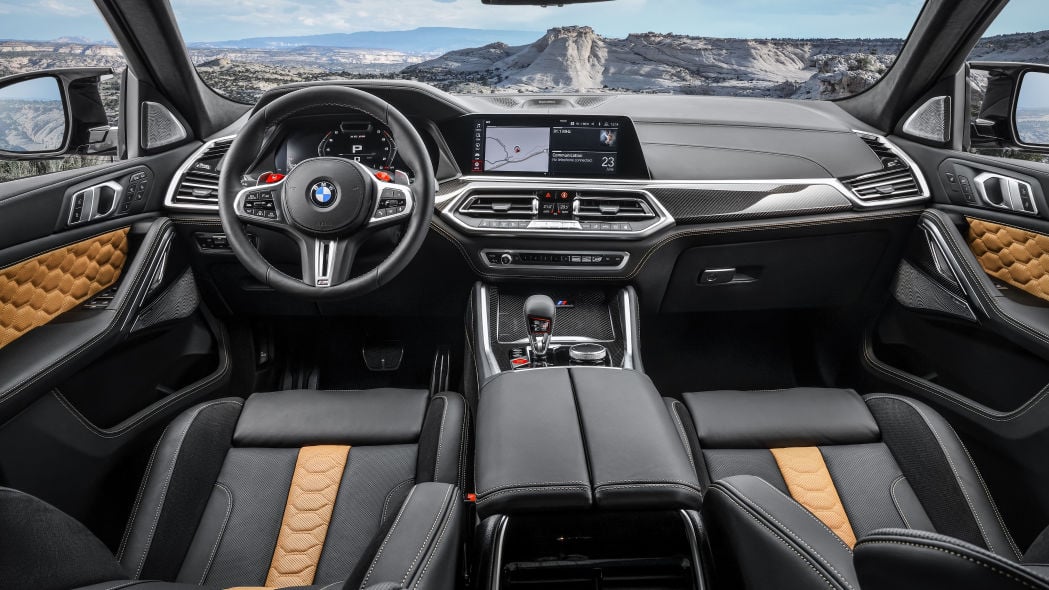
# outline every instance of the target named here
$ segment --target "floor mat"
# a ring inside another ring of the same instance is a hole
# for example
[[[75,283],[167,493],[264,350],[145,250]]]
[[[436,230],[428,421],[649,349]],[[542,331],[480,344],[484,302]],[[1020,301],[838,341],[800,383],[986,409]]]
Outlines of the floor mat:
[[[435,354],[440,346],[445,346],[455,352],[463,349],[461,324],[442,319],[416,318],[327,318],[322,321],[313,320],[284,322],[278,327],[277,338],[283,353],[284,363],[294,371],[303,372],[302,366],[314,367],[317,377],[317,386],[321,389],[361,389],[389,387],[429,389]],[[368,369],[363,352],[365,345],[385,345],[391,342],[399,342],[405,349],[398,369],[391,371],[372,371]],[[461,354],[453,354],[451,369],[461,367]],[[453,372],[451,379],[453,386],[459,382],[459,376]]]
[[[809,367],[812,347],[804,316],[796,313],[741,312],[709,314],[677,314],[642,319],[641,346],[645,370],[663,395],[677,398],[684,392],[730,389],[748,390],[785,388],[811,384],[815,380]]]

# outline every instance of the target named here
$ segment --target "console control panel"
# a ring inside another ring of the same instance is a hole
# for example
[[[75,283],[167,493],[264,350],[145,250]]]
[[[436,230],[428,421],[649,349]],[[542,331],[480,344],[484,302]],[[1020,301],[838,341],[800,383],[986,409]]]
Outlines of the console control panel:
[[[483,261],[490,267],[566,268],[577,269],[619,269],[624,267],[630,254],[623,252],[586,252],[564,251],[527,251],[505,250],[484,250],[482,254]]]

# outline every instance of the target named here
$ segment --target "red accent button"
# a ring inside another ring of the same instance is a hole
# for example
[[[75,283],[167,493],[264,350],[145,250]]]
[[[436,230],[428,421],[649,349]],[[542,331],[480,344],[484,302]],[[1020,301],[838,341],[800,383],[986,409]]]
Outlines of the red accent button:
[[[383,182],[392,182],[392,177],[388,173],[381,171],[375,172],[375,177],[379,180]]]
[[[527,358],[519,357],[521,358],[515,358],[510,361],[513,366],[520,366],[527,365],[529,362]]]
[[[270,184],[278,182],[284,179],[285,175],[278,173],[265,173],[260,179],[261,183],[266,184]]]

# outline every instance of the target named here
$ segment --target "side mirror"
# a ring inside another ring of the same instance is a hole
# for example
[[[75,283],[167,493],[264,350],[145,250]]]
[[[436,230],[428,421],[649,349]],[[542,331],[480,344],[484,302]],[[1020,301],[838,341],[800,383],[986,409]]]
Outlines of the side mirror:
[[[1028,151],[1049,152],[1049,67],[1035,64],[994,62],[970,62],[967,78],[969,86],[967,94],[970,120],[970,141],[973,146],[1022,149]]]
[[[1014,115],[1014,125],[1018,142],[1021,146],[1045,149],[1049,149],[1049,72],[1033,71],[1028,71],[1021,77]]]
[[[116,150],[116,131],[110,127],[99,89],[99,82],[114,73],[108,68],[78,68],[29,73],[0,78],[0,159],[26,160],[59,158],[67,154],[82,153],[102,154]]]

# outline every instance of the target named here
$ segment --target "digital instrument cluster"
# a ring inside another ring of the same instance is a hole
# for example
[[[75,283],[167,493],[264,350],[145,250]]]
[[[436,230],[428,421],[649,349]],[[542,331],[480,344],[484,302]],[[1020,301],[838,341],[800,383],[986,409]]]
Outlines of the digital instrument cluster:
[[[301,162],[314,157],[338,157],[357,161],[372,169],[387,171],[398,169],[411,174],[397,156],[397,145],[388,128],[369,118],[319,117],[298,122],[291,128],[275,155],[274,170],[284,175]]]

